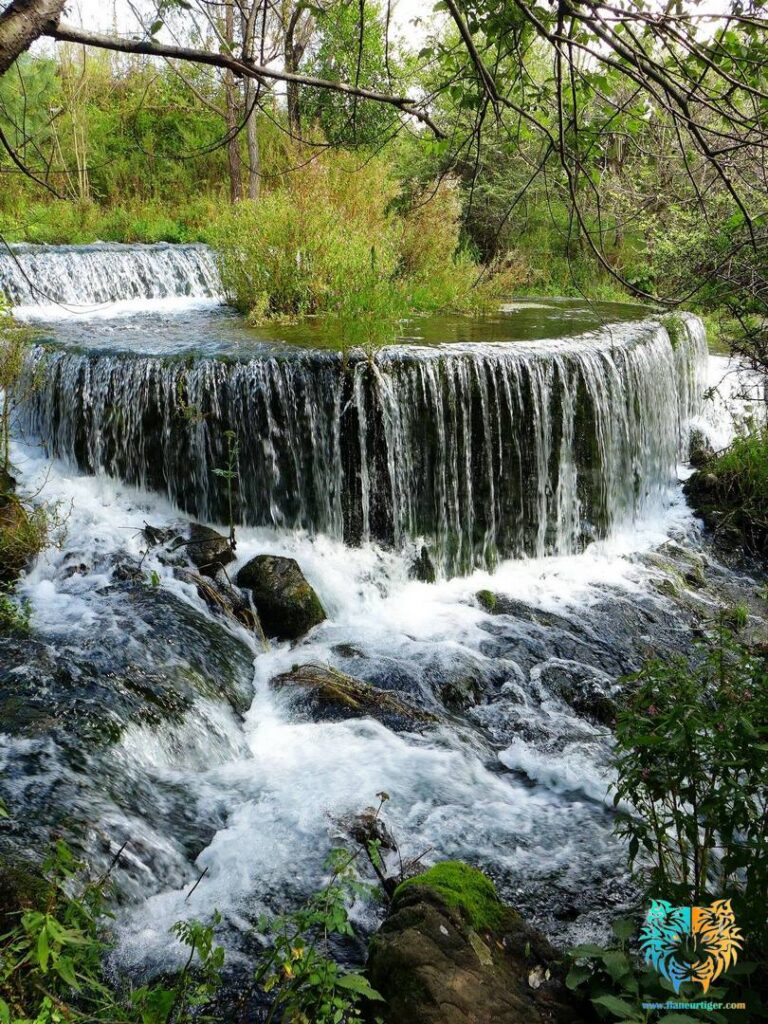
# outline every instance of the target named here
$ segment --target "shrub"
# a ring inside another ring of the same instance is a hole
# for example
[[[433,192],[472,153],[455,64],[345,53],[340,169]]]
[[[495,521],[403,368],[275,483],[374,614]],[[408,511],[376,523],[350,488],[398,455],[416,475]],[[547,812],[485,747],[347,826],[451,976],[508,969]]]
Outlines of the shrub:
[[[768,427],[764,426],[749,434],[737,437],[725,451],[712,457],[686,484],[686,492],[694,506],[714,530],[717,537],[730,545],[742,545],[746,550],[768,560]]]
[[[618,832],[627,839],[629,856],[652,896],[688,906],[709,899],[732,897],[737,919],[754,951],[768,948],[765,894],[768,890],[768,670],[765,658],[741,644],[732,630],[721,622],[714,635],[701,645],[694,665],[681,656],[650,661],[635,678],[633,688],[617,718],[616,733],[618,782],[614,800],[628,802],[634,810],[620,818]]]
[[[213,926],[204,926],[196,922],[180,922],[171,930],[189,950],[186,967],[169,984],[157,983],[132,989],[108,979],[103,962],[109,945],[108,875],[93,881],[84,881],[84,865],[76,860],[68,844],[58,840],[42,865],[41,873],[24,872],[30,883],[11,927],[4,920],[0,942],[0,1020],[7,1024],[45,1024],[61,1021],[126,1024],[191,1024],[199,1007],[209,1002],[220,986],[224,955],[223,949],[214,943]]]
[[[473,288],[479,271],[459,245],[460,198],[451,183],[440,184],[431,200],[425,196],[409,207],[398,207],[398,185],[383,162],[373,159],[358,167],[349,154],[335,153],[317,159],[285,178],[282,185],[255,203],[242,203],[223,216],[216,241],[224,286],[233,304],[256,319],[273,316],[299,317],[326,313],[348,321],[365,320],[373,324],[402,317],[410,313],[440,309],[467,310],[480,308],[484,295]]]

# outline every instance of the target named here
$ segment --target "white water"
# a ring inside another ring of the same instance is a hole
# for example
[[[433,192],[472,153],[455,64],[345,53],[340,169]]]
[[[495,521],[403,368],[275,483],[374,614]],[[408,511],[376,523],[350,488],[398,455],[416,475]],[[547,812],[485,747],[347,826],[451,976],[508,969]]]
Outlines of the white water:
[[[97,243],[89,246],[13,246],[0,253],[0,294],[5,293],[19,319],[30,321],[49,321],[72,317],[89,318],[151,312],[162,313],[219,305],[222,301],[221,286],[212,253],[204,247],[195,245],[125,245]]]
[[[610,836],[610,817],[600,809],[610,781],[604,767],[608,746],[608,731],[578,718],[559,698],[537,687],[536,674],[482,652],[489,618],[473,595],[484,586],[577,621],[610,592],[617,601],[645,594],[647,572],[630,556],[692,529],[690,515],[678,497],[662,516],[575,556],[504,562],[493,576],[483,572],[430,586],[407,579],[407,558],[370,545],[354,550],[326,538],[266,530],[238,531],[238,565],[257,553],[276,552],[296,557],[327,608],[330,619],[295,648],[283,643],[254,653],[254,700],[243,722],[220,703],[201,700],[181,725],[128,727],[105,763],[110,776],[141,780],[150,790],[169,785],[182,787],[193,816],[216,827],[193,866],[186,860],[168,825],[149,808],[143,816],[106,801],[94,811],[114,850],[128,837],[134,896],[147,896],[121,915],[121,956],[127,963],[164,962],[177,954],[166,933],[175,919],[222,910],[231,922],[310,889],[320,879],[323,853],[339,839],[338,819],[374,803],[381,789],[391,794],[385,816],[410,855],[431,847],[427,860],[454,855],[492,868],[512,896],[555,878],[560,889],[577,893],[611,875],[622,858]],[[156,525],[179,522],[179,514],[161,499],[102,477],[80,476],[58,463],[49,466],[34,450],[16,448],[25,486],[71,509],[64,547],[47,551],[23,582],[22,595],[31,602],[33,625],[74,645],[96,635],[102,643],[118,642],[125,623],[121,599],[102,593],[110,575],[108,556],[118,550],[139,556],[145,547],[138,531],[146,519]],[[299,662],[336,663],[335,645],[354,644],[367,658],[397,667],[410,666],[417,686],[422,673],[492,664],[507,677],[498,702],[476,709],[476,720],[432,729],[424,734],[395,734],[371,719],[317,724],[296,716],[288,696],[271,691],[268,680]],[[492,735],[521,713],[540,737],[531,743],[517,738],[496,753],[476,726]],[[149,555],[144,566],[185,601],[204,609],[195,591]],[[85,561],[89,571],[65,578],[66,566]],[[189,901],[185,896],[201,870],[208,870]]]
[[[502,561],[493,575],[483,571],[429,585],[408,579],[414,544],[390,551],[371,543],[352,548],[322,532],[260,528],[238,529],[238,566],[257,553],[295,556],[328,611],[329,619],[295,647],[276,643],[265,653],[240,629],[236,634],[253,660],[250,707],[241,717],[225,701],[201,695],[179,721],[131,723],[112,747],[82,754],[80,767],[51,738],[0,739],[0,762],[38,759],[38,775],[13,781],[15,797],[25,788],[79,793],[74,809],[87,814],[89,850],[106,859],[128,840],[118,879],[132,902],[120,913],[120,956],[127,965],[170,964],[178,952],[167,931],[179,917],[208,917],[217,906],[230,924],[246,926],[260,910],[284,906],[318,885],[325,851],[343,840],[339,820],[375,803],[378,791],[390,793],[384,814],[408,856],[430,849],[424,861],[457,856],[492,870],[504,893],[566,942],[606,922],[605,907],[621,903],[624,856],[611,835],[608,729],[577,716],[551,684],[552,673],[581,669],[605,690],[613,686],[613,674],[579,660],[570,633],[583,637],[608,601],[619,611],[642,603],[672,616],[637,557],[670,539],[695,534],[695,525],[674,482],[674,463],[696,402],[698,361],[684,367],[660,331],[652,344],[636,353],[633,372],[622,377],[614,361],[630,357],[584,350],[591,382],[611,429],[598,431],[610,495],[620,494],[642,459],[617,457],[630,432],[650,461],[653,500],[631,503],[632,515],[616,517],[606,540],[554,556]],[[139,675],[144,670],[152,626],[142,611],[142,583],[125,589],[115,584],[115,558],[143,557],[142,525],[179,525],[186,517],[161,497],[101,475],[88,476],[19,444],[13,454],[25,489],[70,510],[65,541],[46,552],[20,586],[42,640],[73,653],[128,648]],[[432,702],[439,682],[466,674],[488,682],[489,700],[422,733],[394,733],[371,719],[316,723],[269,682],[277,675],[303,662],[327,663]],[[178,277],[159,287],[122,254],[111,271],[108,314],[136,304],[216,301],[209,295],[178,297]],[[559,620],[541,628],[515,615],[490,617],[475,597],[485,587]],[[181,581],[150,552],[142,565],[168,591],[212,622],[194,587]],[[75,295],[74,255],[66,257],[56,300],[92,304],[100,298],[91,285]],[[574,482],[566,472],[557,493],[556,522],[567,530],[576,504]],[[549,909],[576,907],[576,924],[553,923]],[[567,449],[574,418],[565,393],[562,444]],[[718,410],[701,414],[712,430],[726,431]],[[546,510],[546,474],[541,472],[533,495]],[[668,402],[654,389],[660,356]],[[107,419],[114,406],[89,393]],[[543,358],[538,370],[541,383],[551,385]],[[554,448],[533,453],[546,466]],[[147,289],[147,299],[133,297],[133,286]],[[531,403],[543,420],[545,403]],[[610,400],[621,392],[627,408]],[[537,434],[554,444],[550,430]]]

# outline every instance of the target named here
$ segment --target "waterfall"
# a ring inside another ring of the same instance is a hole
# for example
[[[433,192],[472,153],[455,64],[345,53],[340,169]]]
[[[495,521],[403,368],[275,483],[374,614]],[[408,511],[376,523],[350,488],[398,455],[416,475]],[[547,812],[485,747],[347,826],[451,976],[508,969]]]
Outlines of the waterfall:
[[[54,310],[56,305],[88,307],[104,303],[184,298],[221,300],[221,287],[213,255],[206,247],[198,245],[129,245],[98,243],[86,246],[42,246],[18,245],[0,253],[0,293],[4,293],[12,306],[44,315]]]
[[[688,420],[698,412],[707,353],[701,321],[686,315],[671,334],[659,320],[629,323],[559,342],[385,348],[372,357],[299,350],[240,362],[206,358],[193,361],[36,348],[30,357],[20,425],[41,437],[50,453],[70,459],[89,472],[103,471],[126,481],[164,492],[185,511],[210,521],[226,521],[226,491],[216,471],[227,463],[227,431],[233,431],[238,441],[237,519],[244,524],[277,526],[326,533],[353,543],[375,540],[392,546],[423,537],[442,571],[449,574],[494,565],[499,558],[573,553],[666,500],[686,445]]]

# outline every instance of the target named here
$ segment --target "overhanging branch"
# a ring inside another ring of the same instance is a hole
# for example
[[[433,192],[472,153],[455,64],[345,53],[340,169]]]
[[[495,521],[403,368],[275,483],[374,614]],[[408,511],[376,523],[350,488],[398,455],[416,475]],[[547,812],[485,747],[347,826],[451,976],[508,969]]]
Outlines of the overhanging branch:
[[[60,23],[46,27],[43,34],[61,42],[67,42],[114,51],[147,55],[207,65],[229,70],[236,75],[254,79],[265,85],[271,81],[280,81],[343,94],[348,96],[392,106],[425,124],[440,139],[444,135],[425,111],[421,109],[416,101],[408,97],[400,97],[344,83],[286,71],[253,63],[225,53],[160,43],[151,39],[130,39],[90,32],[70,25]]]

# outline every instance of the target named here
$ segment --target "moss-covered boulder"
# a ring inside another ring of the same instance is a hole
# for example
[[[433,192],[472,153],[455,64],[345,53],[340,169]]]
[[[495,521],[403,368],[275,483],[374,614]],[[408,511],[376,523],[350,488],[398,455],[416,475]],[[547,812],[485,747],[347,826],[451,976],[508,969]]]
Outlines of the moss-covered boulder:
[[[267,636],[291,640],[298,639],[326,618],[326,613],[316,593],[304,576],[297,562],[293,559],[270,555],[260,555],[252,559],[238,571],[236,580],[239,587],[250,590],[263,628]]]
[[[274,678],[271,685],[279,689],[291,688],[312,712],[314,718],[336,720],[352,717],[370,716],[395,729],[410,729],[436,722],[436,716],[403,700],[389,691],[380,689],[370,684],[349,676],[337,670],[313,664],[304,664]]]
[[[388,917],[370,944],[367,972],[371,983],[387,1001],[379,1012],[386,1024],[550,1024],[554,1022],[572,1024],[589,1018],[563,985],[555,954],[548,942],[514,911],[499,901],[492,882],[481,872],[463,863],[449,860],[402,884],[395,891]]]

